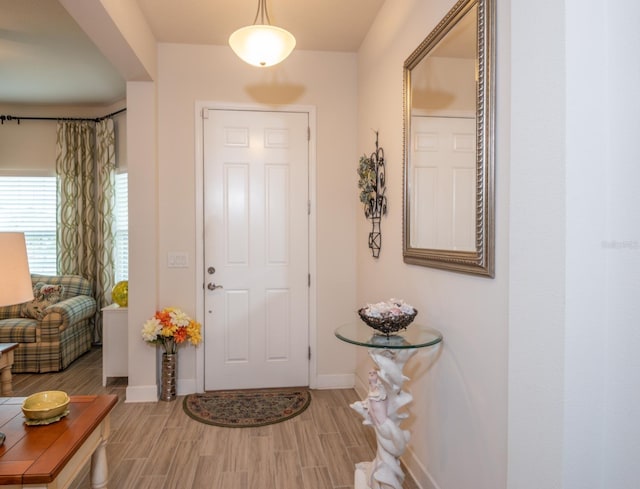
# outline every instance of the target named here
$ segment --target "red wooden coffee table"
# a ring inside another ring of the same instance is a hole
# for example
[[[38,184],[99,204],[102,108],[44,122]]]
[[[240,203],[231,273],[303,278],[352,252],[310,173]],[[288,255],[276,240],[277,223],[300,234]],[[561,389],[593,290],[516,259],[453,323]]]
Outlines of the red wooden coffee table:
[[[14,362],[14,355],[13,351],[20,345],[17,343],[0,343],[0,379],[2,396],[12,396],[12,376],[11,369]]]
[[[6,441],[0,448],[0,485],[22,488],[65,488],[69,487],[84,465],[91,459],[91,488],[107,488],[108,477],[106,447],[109,431],[109,414],[118,401],[118,397],[114,395],[92,396],[71,396],[68,415],[58,422],[43,426],[26,426],[21,408],[24,398],[11,397],[0,399],[0,431],[6,435]]]

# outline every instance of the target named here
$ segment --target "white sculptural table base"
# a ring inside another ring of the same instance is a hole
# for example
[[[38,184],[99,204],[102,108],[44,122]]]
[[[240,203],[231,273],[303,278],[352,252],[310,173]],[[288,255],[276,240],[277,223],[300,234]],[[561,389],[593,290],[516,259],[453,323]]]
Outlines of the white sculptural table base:
[[[408,414],[398,411],[414,399],[408,392],[402,390],[402,385],[407,379],[403,373],[404,364],[417,350],[402,350],[370,349],[369,354],[379,369],[369,372],[369,392],[366,399],[354,403],[350,406],[363,416],[363,424],[372,426],[375,431],[377,444],[376,455],[373,461],[356,464],[355,477],[355,489],[372,489],[385,488],[401,489],[404,477],[399,458],[403,455],[410,438],[410,432],[400,427],[401,420],[408,418]]]
[[[372,426],[375,431],[377,446],[374,461],[357,463],[355,469],[355,489],[402,489],[404,474],[399,459],[405,451],[410,438],[410,432],[401,428],[400,423],[409,416],[400,410],[414,399],[410,394],[402,389],[404,382],[409,379],[403,374],[404,365],[420,348],[434,345],[442,341],[442,335],[436,330],[416,327],[407,331],[401,335],[385,336],[372,335],[372,331],[361,322],[342,326],[336,330],[335,335],[341,340],[358,345],[369,347],[368,352],[378,370],[370,370],[368,378],[369,389],[366,399],[350,404],[363,418],[363,424]]]

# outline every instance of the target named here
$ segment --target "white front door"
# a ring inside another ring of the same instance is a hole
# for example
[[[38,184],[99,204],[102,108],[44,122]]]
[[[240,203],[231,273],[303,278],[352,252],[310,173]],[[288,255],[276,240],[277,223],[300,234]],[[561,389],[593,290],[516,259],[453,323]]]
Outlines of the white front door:
[[[308,385],[309,381],[309,307],[308,210],[309,194],[308,113],[209,109],[204,111],[204,220],[205,308],[205,390],[295,386]]]
[[[411,154],[412,178],[413,186],[411,193],[411,246],[416,248],[443,249],[466,251],[475,251],[476,223],[476,122],[474,118],[419,116],[413,116],[411,122],[411,140],[414,144]]]

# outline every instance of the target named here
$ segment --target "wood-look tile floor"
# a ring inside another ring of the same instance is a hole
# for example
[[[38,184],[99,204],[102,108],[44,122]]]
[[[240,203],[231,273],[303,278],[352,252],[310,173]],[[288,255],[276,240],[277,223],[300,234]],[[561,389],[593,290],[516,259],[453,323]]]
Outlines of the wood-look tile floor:
[[[101,348],[94,348],[61,373],[39,374],[13,374],[14,396],[26,396],[42,390],[63,390],[70,394],[116,394],[120,399],[111,416],[111,433],[107,448],[110,477],[110,489],[323,489],[353,489],[354,464],[364,460],[372,460],[375,455],[375,437],[371,428],[362,425],[359,416],[348,405],[358,399],[354,390],[313,390],[310,407],[299,416],[281,423],[259,428],[223,428],[206,425],[189,418],[183,411],[181,397],[172,402],[142,403],[124,403],[127,379],[110,379],[106,387],[102,386]],[[90,489],[89,469],[87,465],[76,479],[71,489]],[[402,489],[419,489],[408,474]]]

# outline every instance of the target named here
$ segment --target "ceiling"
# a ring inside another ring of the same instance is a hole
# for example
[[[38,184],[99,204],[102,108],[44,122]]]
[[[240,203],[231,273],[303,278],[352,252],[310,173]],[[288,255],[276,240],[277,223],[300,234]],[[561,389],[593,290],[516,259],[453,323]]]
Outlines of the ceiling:
[[[0,0],[0,103],[23,104],[107,105],[125,98],[125,83],[121,76],[84,33],[57,0]],[[287,29],[297,38],[297,49],[308,50],[356,52],[384,0],[268,0],[268,6],[271,23]],[[158,42],[197,44],[227,45],[228,36],[237,28],[253,23],[258,4],[258,0],[136,0]]]

